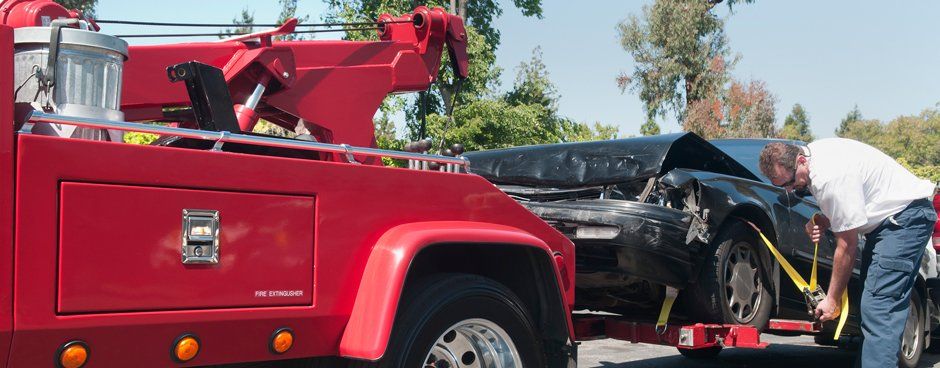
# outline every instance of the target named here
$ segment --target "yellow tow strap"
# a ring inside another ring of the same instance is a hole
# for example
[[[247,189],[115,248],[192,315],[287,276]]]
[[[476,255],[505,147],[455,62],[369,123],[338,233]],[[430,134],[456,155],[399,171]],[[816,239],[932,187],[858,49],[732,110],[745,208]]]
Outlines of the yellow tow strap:
[[[785,258],[760,230],[757,226],[749,222],[747,223],[756,230],[763,241],[780,264],[798,289],[806,295],[816,292],[820,289],[817,283],[817,266],[818,242],[813,243],[815,247],[811,273],[810,282],[806,282]],[[843,292],[841,299],[841,312],[836,330],[833,338],[838,341],[847,318],[849,311],[847,288]],[[814,215],[812,219],[815,226]]]
[[[666,328],[668,324],[668,320],[670,312],[678,293],[678,289],[666,286],[666,294],[656,325],[656,331],[660,334],[664,333]]]

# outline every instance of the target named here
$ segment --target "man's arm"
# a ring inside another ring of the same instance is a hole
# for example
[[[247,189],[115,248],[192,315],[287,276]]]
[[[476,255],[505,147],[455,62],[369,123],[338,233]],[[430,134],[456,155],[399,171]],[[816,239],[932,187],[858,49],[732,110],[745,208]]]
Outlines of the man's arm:
[[[835,233],[836,239],[836,247],[834,255],[832,272],[826,298],[816,309],[816,314],[820,321],[825,321],[832,320],[838,317],[841,311],[841,297],[851,276],[857,252],[858,240],[858,236],[857,229],[851,229],[846,231]]]

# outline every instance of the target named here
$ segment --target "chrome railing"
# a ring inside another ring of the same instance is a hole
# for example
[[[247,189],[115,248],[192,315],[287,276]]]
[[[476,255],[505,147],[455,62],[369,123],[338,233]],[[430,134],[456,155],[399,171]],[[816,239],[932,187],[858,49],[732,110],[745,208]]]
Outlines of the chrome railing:
[[[432,166],[440,166],[435,171],[454,172],[466,172],[470,162],[465,157],[454,157],[350,146],[345,144],[333,144],[269,137],[171,127],[79,117],[66,116],[34,111],[20,131],[22,133],[31,133],[32,124],[39,123],[64,124],[80,127],[148,133],[164,136],[175,136],[216,142],[212,149],[219,151],[224,143],[234,143],[332,153],[337,154],[347,162],[357,163],[353,155],[408,160],[409,169],[432,170]]]

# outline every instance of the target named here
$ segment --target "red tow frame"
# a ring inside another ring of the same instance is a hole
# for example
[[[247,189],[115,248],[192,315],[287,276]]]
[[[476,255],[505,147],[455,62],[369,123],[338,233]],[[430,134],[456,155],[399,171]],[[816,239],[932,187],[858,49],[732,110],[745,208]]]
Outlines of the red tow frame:
[[[695,350],[716,347],[732,347],[752,349],[762,349],[767,347],[770,343],[760,341],[760,332],[752,325],[710,324],[697,323],[686,325],[669,325],[659,331],[654,323],[632,321],[609,316],[575,316],[573,321],[576,338],[581,341],[609,338],[631,342],[672,346],[681,349]],[[775,319],[770,321],[767,329],[771,330],[806,333],[819,333],[820,324],[809,321]]]

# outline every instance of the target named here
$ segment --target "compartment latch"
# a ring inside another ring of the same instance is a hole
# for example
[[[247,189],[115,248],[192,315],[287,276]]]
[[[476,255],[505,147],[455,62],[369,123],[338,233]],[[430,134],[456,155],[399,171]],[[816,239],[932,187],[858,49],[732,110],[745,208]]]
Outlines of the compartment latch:
[[[219,260],[219,236],[220,232],[219,211],[213,210],[189,209],[183,209],[182,256],[182,264],[218,264]]]

